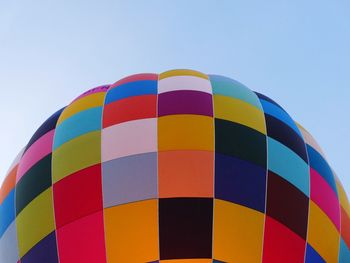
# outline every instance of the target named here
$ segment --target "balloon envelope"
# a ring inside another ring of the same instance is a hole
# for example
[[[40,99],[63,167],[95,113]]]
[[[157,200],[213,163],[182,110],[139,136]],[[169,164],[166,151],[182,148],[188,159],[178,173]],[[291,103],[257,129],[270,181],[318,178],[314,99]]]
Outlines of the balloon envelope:
[[[102,262],[185,262],[190,263],[233,262],[350,262],[350,206],[342,185],[327,162],[321,149],[311,135],[290,117],[284,109],[270,98],[249,89],[240,83],[227,77],[205,74],[191,70],[172,70],[159,74],[138,74],[127,77],[111,85],[100,86],[86,92],[47,119],[38,129],[12,164],[0,191],[0,262]]]

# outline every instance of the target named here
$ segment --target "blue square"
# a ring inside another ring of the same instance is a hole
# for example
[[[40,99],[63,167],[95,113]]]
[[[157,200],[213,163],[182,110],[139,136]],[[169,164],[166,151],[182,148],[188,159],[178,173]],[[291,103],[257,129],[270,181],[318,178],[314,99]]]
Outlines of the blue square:
[[[216,153],[215,158],[215,198],[224,200],[239,204],[256,210],[264,213],[265,207],[266,177],[266,170],[252,163],[234,157]]]

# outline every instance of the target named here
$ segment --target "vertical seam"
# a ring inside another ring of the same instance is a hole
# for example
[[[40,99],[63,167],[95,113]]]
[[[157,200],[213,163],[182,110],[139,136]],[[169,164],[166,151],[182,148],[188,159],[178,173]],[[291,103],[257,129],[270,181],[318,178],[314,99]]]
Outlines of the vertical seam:
[[[18,233],[17,224],[16,200],[17,182],[17,178],[19,165],[25,151],[25,146],[18,155],[21,155],[18,161],[18,162],[16,170],[15,182],[14,193],[14,212],[15,216],[14,221],[16,233],[16,237],[17,241],[16,245],[17,249],[17,256],[18,256],[17,260],[20,261],[21,257],[20,258],[19,243],[19,237]]]
[[[105,211],[104,204],[103,177],[103,163],[102,156],[103,148],[102,150],[103,130],[103,124],[104,110],[107,94],[109,92],[110,88],[111,85],[108,85],[108,87],[105,93],[105,95],[102,107],[101,116],[101,120],[100,139],[100,164],[101,174],[100,178],[101,182],[101,193],[102,205],[102,209],[103,229],[104,239],[105,257],[106,263],[108,262],[107,244],[106,235],[106,228],[104,212]]]
[[[311,201],[311,169],[309,157],[306,144],[304,137],[298,127],[297,127],[300,132],[301,135],[304,143],[307,159],[309,180],[309,189],[308,206],[308,217],[306,231],[305,241],[304,258],[304,262],[306,262],[306,258],[308,239],[309,230],[310,216],[310,211],[311,205],[310,207]]]
[[[263,231],[262,236],[261,256],[261,262],[263,262],[264,252],[265,235],[266,229],[267,206],[268,186],[268,174],[269,169],[268,160],[269,153],[268,148],[268,135],[265,111],[264,110],[261,102],[260,99],[256,94],[256,93],[252,91],[253,92],[261,107],[261,110],[264,117],[265,132],[266,132],[265,136],[266,146],[266,168],[265,177],[266,175],[265,182],[265,200],[264,217],[264,221],[262,231]]]
[[[56,215],[54,197],[54,186],[53,173],[54,169],[53,168],[53,163],[54,155],[53,153],[55,149],[54,148],[54,144],[56,135],[56,131],[57,125],[59,118],[64,111],[64,109],[60,114],[60,115],[57,119],[54,130],[55,130],[52,143],[51,158],[51,179],[52,197],[52,201],[53,215],[55,230],[54,228],[55,234],[56,247],[58,262],[60,262],[59,250],[58,239],[57,228],[56,219]]]
[[[156,118],[157,126],[156,130],[157,142],[157,149],[156,153],[157,157],[157,167],[156,171],[157,175],[157,208],[158,226],[158,239],[157,237],[158,243],[158,259],[160,263],[160,226],[159,221],[160,215],[159,202],[160,204],[159,191],[159,147],[158,143],[159,139],[158,132],[158,123],[159,119],[158,112],[158,108],[159,90],[159,80],[160,74],[157,74],[157,85],[156,104]]]
[[[339,193],[337,185],[337,181],[335,177],[336,176],[333,170],[332,171],[333,177],[335,181],[337,193],[338,200],[339,216],[339,234],[338,251],[338,262],[340,262],[339,259],[340,261],[341,244],[342,234],[341,236],[342,230],[342,220],[341,205],[340,200]]]
[[[211,257],[213,261],[214,259],[214,237],[215,211],[215,157],[216,153],[215,148],[215,115],[214,100],[214,96],[212,84],[209,75],[206,76],[208,76],[208,80],[210,84],[211,88],[212,105],[212,109],[213,117],[212,115],[213,129],[213,173],[213,195],[212,200],[213,204],[212,213],[212,246]]]

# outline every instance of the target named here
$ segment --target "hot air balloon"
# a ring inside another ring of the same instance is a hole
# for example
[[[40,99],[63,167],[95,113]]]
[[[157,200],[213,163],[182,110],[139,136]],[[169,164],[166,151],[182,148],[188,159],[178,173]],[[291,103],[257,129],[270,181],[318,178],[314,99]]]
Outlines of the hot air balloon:
[[[158,74],[138,74],[129,76],[114,83],[89,90],[55,113],[40,126],[12,164],[0,190],[0,263],[21,263],[140,262],[179,263],[262,262],[266,263],[297,262],[350,262],[350,206],[345,192],[337,176],[328,163],[319,145],[303,127],[292,119],[282,107],[271,99],[228,77],[204,74],[194,70],[173,70]]]

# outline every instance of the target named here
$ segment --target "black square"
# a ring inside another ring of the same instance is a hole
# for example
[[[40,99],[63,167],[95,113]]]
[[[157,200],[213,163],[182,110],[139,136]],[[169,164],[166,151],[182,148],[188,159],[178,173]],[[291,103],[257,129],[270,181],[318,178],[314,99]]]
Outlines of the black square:
[[[267,205],[267,209],[266,214],[277,220],[286,226],[306,241],[308,218],[308,214],[309,198],[303,193],[293,185],[284,179],[273,172],[269,171],[268,178]]]
[[[213,213],[213,198],[165,198],[159,200],[159,227],[160,249],[160,259],[202,258],[211,258],[212,252],[212,235]]]
[[[267,114],[265,114],[266,125],[267,127],[267,132],[268,136],[280,142],[292,150],[297,154],[306,162],[308,162],[305,144],[304,140],[289,126],[276,118]]]
[[[266,140],[266,135],[263,134],[253,129],[241,124],[225,120],[215,118],[215,151],[222,154],[232,156],[238,158],[242,160],[248,161],[258,165],[263,168],[266,168],[267,157]]]

